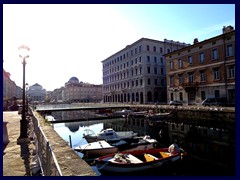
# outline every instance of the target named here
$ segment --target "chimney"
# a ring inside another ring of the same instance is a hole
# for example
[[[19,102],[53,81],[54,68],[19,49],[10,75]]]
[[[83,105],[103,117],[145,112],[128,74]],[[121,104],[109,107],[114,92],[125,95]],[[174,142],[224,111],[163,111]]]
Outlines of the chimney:
[[[229,25],[230,26],[225,27],[227,26],[223,26],[223,30],[222,28],[223,34],[226,33],[230,32],[234,30],[233,26]]]
[[[198,42],[198,38],[195,38],[193,44],[199,43]]]

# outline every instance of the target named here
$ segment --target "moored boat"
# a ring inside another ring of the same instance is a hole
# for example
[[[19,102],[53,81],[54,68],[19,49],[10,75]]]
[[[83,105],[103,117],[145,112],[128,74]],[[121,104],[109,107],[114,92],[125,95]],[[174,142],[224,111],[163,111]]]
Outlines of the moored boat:
[[[157,121],[163,120],[167,120],[168,117],[170,113],[156,113],[154,114],[150,114],[146,115],[146,118],[150,120],[159,120]]]
[[[156,168],[163,167],[167,164],[170,164],[175,162],[181,159],[181,152],[179,147],[175,144],[174,144],[167,148],[159,148],[147,150],[143,150],[127,152],[115,153],[100,157],[95,159],[96,165],[99,172],[127,173],[138,172],[144,171]]]
[[[135,150],[141,150],[152,149],[156,147],[157,147],[158,143],[155,139],[151,139],[150,136],[146,136],[142,137],[139,137],[135,139],[139,141],[137,142],[130,142],[122,140],[113,143],[109,143],[105,141],[104,140],[95,142],[89,143],[83,145],[77,146],[74,150],[83,154],[84,154],[84,157],[91,158],[99,157],[105,155],[113,153],[122,151],[123,152],[127,152]]]
[[[108,142],[116,142],[122,140],[130,140],[138,135],[132,131],[123,131],[117,132],[112,129],[113,128],[107,128],[109,129],[105,129],[96,134],[91,130],[89,129],[85,129],[84,131],[83,138],[85,138],[88,143],[104,140]]]
[[[75,151],[83,153],[85,157],[96,157],[103,156],[109,154],[118,152],[118,148],[114,146],[111,145],[104,140],[100,141],[94,142],[93,143],[89,143],[75,147],[74,149]]]

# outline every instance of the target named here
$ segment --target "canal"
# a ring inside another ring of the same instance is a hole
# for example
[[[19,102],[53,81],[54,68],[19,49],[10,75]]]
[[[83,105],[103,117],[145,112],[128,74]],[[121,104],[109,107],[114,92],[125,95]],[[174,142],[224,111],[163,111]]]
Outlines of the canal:
[[[145,118],[123,118],[93,121],[88,121],[86,117],[85,121],[54,123],[52,125],[54,129],[69,145],[73,149],[77,146],[88,143],[83,137],[84,130],[89,129],[97,133],[106,128],[112,128],[116,131],[128,131],[132,130],[140,135],[149,135],[153,138],[157,139],[160,145],[167,147],[174,142],[187,151],[188,155],[179,162],[168,167],[146,172],[143,174],[131,174],[135,176],[139,175],[154,176],[207,176],[211,175],[216,176],[228,175],[230,176],[235,175],[235,145],[231,143],[232,133],[227,129],[220,129],[213,127],[198,126],[191,124],[182,124],[173,123],[173,121],[169,120],[164,123],[151,125]],[[75,119],[79,117],[79,113],[69,112],[64,112],[64,117],[68,117],[65,119]],[[89,163],[98,176],[102,176],[117,175],[115,174],[101,174],[94,165],[91,160]],[[63,117],[63,112],[54,115],[54,118],[61,119],[60,117]],[[75,152],[82,158],[84,158],[83,153]]]

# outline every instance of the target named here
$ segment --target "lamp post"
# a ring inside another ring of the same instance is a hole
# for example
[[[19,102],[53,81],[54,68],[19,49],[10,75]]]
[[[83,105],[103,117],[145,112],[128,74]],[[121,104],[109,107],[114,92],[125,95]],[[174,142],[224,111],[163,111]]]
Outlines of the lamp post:
[[[22,103],[23,101],[22,108],[22,119],[20,121],[20,135],[17,141],[18,144],[29,141],[28,136],[27,127],[28,129],[28,123],[26,119],[26,115],[25,96],[25,74],[26,58],[28,58],[29,57],[28,52],[30,50],[28,46],[23,45],[18,48],[21,52],[20,55],[19,55],[22,60],[23,68],[23,86]]]
[[[29,105],[28,107],[29,104],[28,99],[29,101],[28,97],[29,99],[28,93],[29,87],[28,83],[24,84],[26,85],[26,115],[28,115]]]

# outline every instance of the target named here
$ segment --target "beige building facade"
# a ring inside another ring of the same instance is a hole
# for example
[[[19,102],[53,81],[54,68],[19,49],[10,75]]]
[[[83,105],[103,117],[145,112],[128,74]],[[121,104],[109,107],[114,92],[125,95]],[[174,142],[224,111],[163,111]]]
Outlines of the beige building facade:
[[[231,25],[227,27],[223,27],[223,32],[221,35],[199,42],[196,38],[193,45],[169,53],[165,55],[166,59],[167,75],[167,92],[168,102],[172,100],[179,100],[184,102],[184,104],[200,104],[205,98],[212,97],[223,97],[227,98],[227,103],[230,105],[235,105],[235,31]]]
[[[98,85],[87,83],[81,82],[75,77],[71,77],[68,82],[65,83],[65,86],[62,92],[63,101],[66,102],[72,103],[73,102],[100,102],[102,99],[102,85]]]

